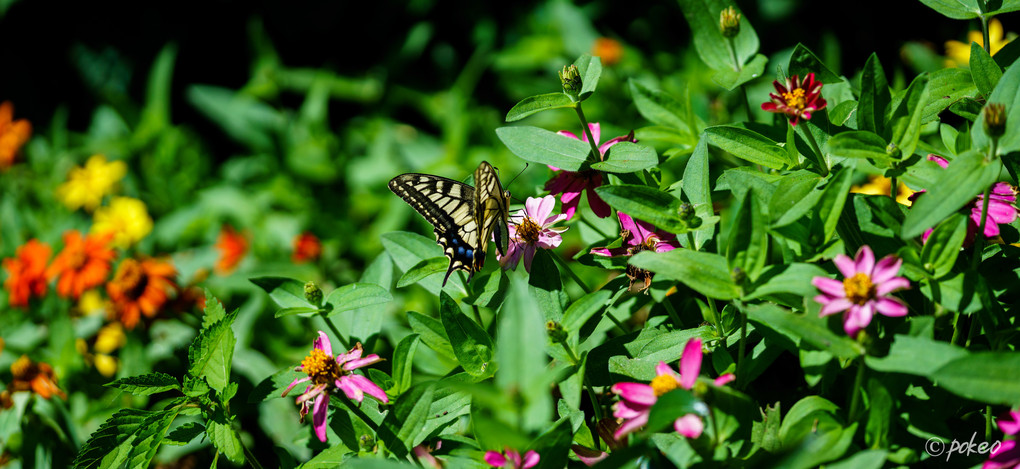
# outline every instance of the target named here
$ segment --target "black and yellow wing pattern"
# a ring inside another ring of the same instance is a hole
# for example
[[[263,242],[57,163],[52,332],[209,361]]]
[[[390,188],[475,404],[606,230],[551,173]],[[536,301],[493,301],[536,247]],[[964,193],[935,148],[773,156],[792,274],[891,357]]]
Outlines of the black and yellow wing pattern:
[[[508,245],[509,191],[503,190],[495,170],[488,162],[482,162],[474,173],[475,187],[447,178],[428,174],[410,173],[400,175],[389,181],[389,188],[417,211],[434,226],[437,242],[450,260],[450,265],[443,282],[444,287],[453,270],[468,271],[468,280],[484,266],[489,238],[494,236],[500,253],[505,254]]]

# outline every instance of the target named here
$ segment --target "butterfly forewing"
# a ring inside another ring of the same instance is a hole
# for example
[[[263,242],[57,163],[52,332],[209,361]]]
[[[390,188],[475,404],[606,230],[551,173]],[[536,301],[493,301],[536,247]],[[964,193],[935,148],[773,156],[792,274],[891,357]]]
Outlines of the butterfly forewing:
[[[501,255],[505,255],[508,245],[509,237],[507,222],[509,214],[509,191],[504,191],[493,167],[486,162],[482,162],[474,174],[475,184],[474,203],[477,208],[475,212],[476,224],[481,227],[480,238],[484,242],[480,249],[485,252],[488,240],[494,236],[498,251]]]

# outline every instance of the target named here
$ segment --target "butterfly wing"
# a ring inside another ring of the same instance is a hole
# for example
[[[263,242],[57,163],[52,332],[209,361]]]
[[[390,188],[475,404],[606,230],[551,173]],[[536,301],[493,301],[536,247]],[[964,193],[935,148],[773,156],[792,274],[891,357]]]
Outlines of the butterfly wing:
[[[488,163],[483,161],[476,170],[474,174],[475,185],[474,198],[476,225],[480,227],[480,233],[479,238],[481,242],[479,249],[484,253],[487,247],[488,240],[493,237],[500,255],[505,255],[508,247],[509,237],[508,227],[509,211],[509,191],[504,191],[494,168]],[[480,259],[484,263],[484,255]]]
[[[389,182],[389,188],[417,211],[433,225],[438,244],[442,246],[445,254],[450,260],[450,265],[443,282],[444,287],[453,270],[462,270],[468,272],[470,278],[473,273],[480,269],[485,257],[484,247],[488,241],[481,242],[479,227],[475,213],[475,188],[454,180],[432,175],[413,173],[398,175]],[[476,257],[480,244],[482,247],[479,261]]]

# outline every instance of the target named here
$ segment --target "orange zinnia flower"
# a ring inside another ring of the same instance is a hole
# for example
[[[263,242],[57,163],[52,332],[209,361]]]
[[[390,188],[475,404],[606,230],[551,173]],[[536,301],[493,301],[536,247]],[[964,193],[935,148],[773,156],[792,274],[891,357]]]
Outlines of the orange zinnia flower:
[[[51,248],[46,244],[32,238],[25,244],[17,249],[15,257],[3,260],[4,267],[8,272],[8,276],[4,284],[5,288],[10,292],[9,302],[11,306],[19,306],[24,307],[28,305],[29,298],[34,295],[40,297],[46,294],[47,288],[47,279],[45,273],[47,262],[51,254]]]
[[[295,237],[293,243],[294,251],[292,255],[292,261],[295,263],[302,263],[317,260],[321,254],[322,246],[320,240],[313,234],[306,232]]]
[[[232,272],[242,260],[248,249],[248,241],[243,235],[237,232],[229,225],[224,225],[221,230],[215,247],[219,250],[221,255],[215,267],[216,272],[221,275],[226,275]]]
[[[11,365],[11,370],[13,379],[8,389],[14,392],[31,390],[42,397],[48,399],[54,395],[58,395],[62,398],[66,399],[66,394],[57,386],[53,369],[48,363],[35,363],[26,356],[24,354]]]
[[[596,39],[593,45],[591,54],[600,58],[603,65],[608,66],[614,65],[620,61],[624,53],[624,49],[621,43],[613,38],[601,37]]]
[[[83,238],[78,231],[72,230],[64,233],[64,248],[47,270],[46,274],[48,278],[59,277],[56,288],[59,295],[63,297],[71,297],[78,299],[84,291],[104,283],[111,269],[111,262],[115,256],[114,250],[108,247],[112,238],[112,234],[98,235],[91,235]]]
[[[5,170],[13,164],[14,160],[22,146],[29,140],[32,130],[32,126],[27,120],[23,119],[13,120],[13,104],[9,101],[5,101],[0,106],[0,170]]]
[[[107,285],[107,292],[114,305],[115,313],[126,328],[133,329],[137,324],[142,314],[150,318],[154,317],[167,300],[168,290],[173,289],[175,285],[172,279],[176,274],[175,269],[171,263],[153,259],[138,260],[134,259],[125,259],[120,264],[113,278]]]

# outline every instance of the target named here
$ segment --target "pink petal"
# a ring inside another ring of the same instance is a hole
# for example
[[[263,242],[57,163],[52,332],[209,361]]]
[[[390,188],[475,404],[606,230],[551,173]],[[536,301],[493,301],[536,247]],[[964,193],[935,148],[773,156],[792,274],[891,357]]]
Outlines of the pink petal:
[[[569,131],[563,130],[561,130],[556,132],[557,134],[579,140],[583,140],[575,134]]]
[[[731,382],[735,380],[735,375],[731,373],[726,373],[713,380],[713,385],[720,387]]]
[[[582,463],[589,467],[590,467],[607,458],[609,454],[603,451],[598,451],[578,445],[572,445],[572,449],[574,453]]]
[[[704,424],[700,417],[694,414],[688,414],[677,419],[674,423],[674,427],[676,431],[685,437],[693,439],[698,438],[702,433],[704,429]]]
[[[295,379],[285,390],[281,396],[281,397],[285,397],[292,389],[294,387],[298,384],[304,382],[309,381],[311,378],[307,376]]]
[[[489,451],[485,452],[484,458],[485,462],[490,465],[494,467],[502,467],[506,464],[507,460],[501,453],[494,451]]]
[[[523,258],[526,271],[530,273],[532,263],[536,250],[536,246],[523,246]]]
[[[633,219],[628,215],[622,212],[617,212],[618,218],[620,222],[622,232],[623,231],[628,231],[632,233],[632,237],[637,232],[637,228],[635,223]]]
[[[592,184],[588,189],[588,199],[589,205],[595,215],[600,218],[605,218],[611,215],[612,212],[610,206],[592,189],[601,186],[601,177],[600,175],[598,184]]]
[[[548,227],[558,222],[567,220],[566,214],[560,214],[556,215],[547,217],[542,224],[542,228]]]
[[[811,282],[814,286],[827,295],[834,297],[843,297],[846,295],[843,282],[825,277],[814,277]]]
[[[330,341],[326,333],[320,330],[318,333],[318,337],[313,343],[315,348],[324,351],[328,355],[333,356],[332,352],[331,345]]]
[[[361,367],[373,364],[382,361],[382,358],[375,354],[373,354],[366,357],[349,361],[345,363],[342,368],[347,371],[351,371]]]
[[[552,194],[558,194],[564,192],[569,187],[572,178],[568,172],[561,172],[556,174],[544,184],[544,189]]]
[[[641,404],[632,402],[624,399],[617,402],[613,405],[613,416],[618,419],[631,419],[636,418],[644,414],[648,414],[652,404]]]
[[[377,385],[365,376],[354,374],[346,376],[346,379],[350,381],[352,385],[369,395],[384,403],[388,403],[388,397],[384,391]]]
[[[897,299],[889,297],[880,298],[876,301],[875,308],[880,314],[890,317],[900,317],[905,316],[908,312],[907,306]]]
[[[665,361],[661,361],[655,366],[656,376],[667,375],[676,375],[676,374],[669,365],[664,362]]]
[[[528,469],[537,465],[540,460],[539,454],[532,449],[525,454],[523,462],[522,469]]]
[[[507,459],[512,463],[512,467],[515,469],[519,468],[521,464],[521,459],[520,455],[515,449],[505,448],[505,454]]]
[[[511,242],[508,248],[507,255],[499,258],[499,262],[504,269],[510,269],[515,270],[520,260],[523,248],[522,244],[514,242]]]
[[[589,252],[594,255],[598,255],[607,257],[611,257],[624,256],[629,254],[628,248],[621,247],[612,249],[604,248],[594,248]]]
[[[676,249],[680,247],[679,242],[674,238],[669,241],[661,241],[656,245],[655,252],[667,252]]]
[[[541,198],[531,197],[527,199],[525,204],[526,208],[525,212],[527,216],[537,221],[546,219],[551,213],[555,205],[555,199],[553,196],[549,195]]]
[[[860,273],[864,273],[870,276],[872,275],[875,263],[874,253],[869,246],[863,245],[859,250],[855,258],[855,262],[856,272]]]
[[[552,249],[560,245],[562,241],[562,237],[557,233],[548,230],[540,233],[539,238],[537,242],[538,246],[544,249]]]
[[[820,309],[820,317],[824,317],[835,313],[844,311],[854,306],[852,302],[845,298],[833,298]],[[814,300],[820,302],[817,296]]]
[[[934,162],[942,168],[945,169],[949,166],[949,162],[944,158],[935,154],[929,153],[926,160]]]
[[[998,449],[992,452],[989,456],[989,460],[984,463],[981,469],[999,469],[1016,468],[1020,461],[1020,448],[1017,448],[1017,440],[1007,440],[1002,442]]]
[[[337,388],[341,389],[349,399],[360,403],[364,398],[363,390],[359,387],[357,382],[351,379],[351,376],[357,376],[355,375],[350,375],[348,376],[344,376],[338,379],[335,384],[336,384]]]
[[[860,330],[865,328],[870,324],[873,314],[871,303],[869,302],[862,306],[855,305],[850,308],[844,319],[844,328],[846,333],[851,337],[855,337]]]
[[[988,214],[989,218],[1000,224],[1007,224],[1013,222],[1017,217],[1017,209],[1008,203],[1000,202],[1002,201],[991,200],[989,203],[989,207]]]
[[[857,273],[856,269],[856,265],[854,260],[843,254],[838,254],[833,260],[834,263],[843,275],[845,277],[852,277]]]
[[[871,280],[875,285],[886,281],[894,277],[899,271],[902,264],[902,259],[891,255],[883,258],[875,265]]]
[[[681,387],[688,390],[692,388],[700,372],[700,368],[702,360],[702,344],[700,338],[693,338],[688,341],[681,356],[680,367],[680,381]]]
[[[597,146],[601,140],[600,123],[588,123],[589,130]]]
[[[647,423],[648,418],[648,414],[647,413],[632,419],[630,419],[622,423],[618,429],[614,432],[613,436],[615,439],[619,439],[628,434],[639,429]]]
[[[909,288],[910,284],[909,280],[903,277],[895,277],[875,285],[875,291],[877,296],[884,296],[892,292]]]
[[[313,416],[313,428],[317,436],[321,442],[326,442],[326,424],[328,413],[328,397],[327,393],[322,393],[315,399],[312,412]]]
[[[355,347],[355,348],[346,353],[342,353],[337,356],[336,359],[338,363],[343,364],[350,361],[360,359],[363,352],[363,349],[359,347]]]
[[[999,419],[998,421],[998,425],[1001,431],[1006,434],[1013,435],[1020,433],[1020,411],[1016,410],[1012,410],[1006,416]]]
[[[621,382],[615,384],[611,387],[611,391],[626,400],[631,402],[650,406],[656,402],[657,398],[652,387],[646,384],[629,382]]]

